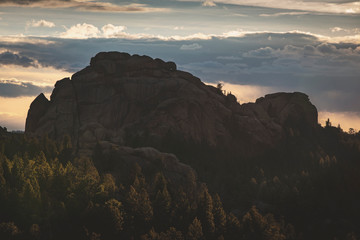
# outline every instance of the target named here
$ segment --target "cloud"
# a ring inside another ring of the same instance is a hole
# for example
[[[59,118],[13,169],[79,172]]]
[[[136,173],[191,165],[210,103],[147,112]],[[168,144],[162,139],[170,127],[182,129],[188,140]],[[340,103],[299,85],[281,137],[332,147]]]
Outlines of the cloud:
[[[25,67],[36,66],[38,66],[37,65],[34,59],[24,56],[19,55],[19,54],[8,51],[3,51],[5,52],[0,53],[0,65],[17,65]]]
[[[350,35],[338,37],[334,37],[330,38],[329,37],[325,37],[324,40],[329,42],[332,43],[341,43],[341,42],[345,43],[349,43],[360,44],[360,34],[356,34],[354,35]]]
[[[296,40],[303,38],[304,41],[308,39],[310,40],[314,39],[320,41],[335,43],[345,42],[350,43],[360,44],[360,30],[357,28],[353,29],[354,34],[350,35],[335,37],[330,37],[322,35],[299,31],[297,30],[286,32],[245,31],[240,29],[226,32],[219,34],[210,34],[198,33],[184,36],[174,35],[169,36],[148,34],[144,33],[131,33],[125,32],[127,26],[115,26],[111,24],[104,25],[101,29],[101,32],[95,25],[84,23],[82,24],[77,24],[67,29],[66,32],[60,34],[61,38],[85,39],[90,38],[118,38],[135,40],[136,39],[149,39],[167,41],[177,41],[200,40],[209,40],[213,38],[243,38],[249,36],[254,36],[255,39],[260,34],[267,34],[267,40],[271,41],[273,35],[290,36],[300,36]]]
[[[343,14],[356,14],[360,13],[360,6],[358,1],[350,0],[341,1],[331,0],[326,1],[312,0],[306,1],[308,0],[217,0],[216,3],[244,6],[249,6],[269,8],[277,9],[281,9],[301,11],[318,12],[322,13]],[[183,0],[181,1],[203,2],[203,0]]]
[[[125,26],[115,26],[111,24],[107,24],[102,27],[102,32],[104,37],[107,38],[112,38],[121,35],[126,28]]]
[[[242,60],[242,58],[237,56],[220,56],[216,57],[216,59],[225,60],[233,60],[234,61],[238,60]]]
[[[275,91],[301,91],[310,95],[313,101],[320,110],[335,111],[356,111],[360,112],[360,102],[358,77],[360,74],[360,46],[348,44],[334,44],[323,42],[313,41],[309,41],[305,44],[295,44],[291,38],[296,36],[288,36],[288,42],[294,43],[285,45],[278,41],[280,37],[272,34],[273,38],[271,42],[272,46],[264,46],[256,48],[252,45],[252,36],[247,36],[243,38],[244,42],[233,49],[248,50],[244,52],[239,51],[237,55],[231,55],[232,57],[225,58],[217,56],[215,60],[208,59],[201,61],[187,63],[181,66],[184,69],[191,72],[201,78],[211,82],[215,82],[222,80],[229,83],[251,85],[271,88]],[[266,34],[261,35],[257,34],[257,38],[260,43],[267,38]],[[222,44],[229,44],[226,40]],[[210,46],[206,49],[212,49]],[[298,40],[302,41],[300,37]]]
[[[111,24],[107,24],[102,27],[100,31],[98,27],[91,24],[83,23],[74,25],[69,28],[65,28],[67,30],[59,35],[61,38],[74,39],[78,39],[101,38],[112,38],[135,39],[142,39],[157,38],[161,38],[160,36],[156,36],[148,34],[130,34],[123,31],[126,30],[126,26],[116,26]]]
[[[55,27],[55,23],[49,21],[43,20],[35,21],[34,19],[28,22],[27,23],[27,27],[46,27],[51,28]]]
[[[1,36],[0,42],[10,44],[34,44],[47,45],[54,44],[57,42],[49,39],[43,38],[41,38],[27,37],[23,35],[17,35],[15,36]]]
[[[254,50],[250,50],[250,51],[243,54],[243,57],[258,58],[273,58],[274,56],[273,57],[275,50],[270,47],[264,47]]]
[[[345,90],[353,92],[352,88],[357,88],[356,75],[360,74],[360,47],[349,47],[345,45],[335,45],[327,43],[320,43],[322,44],[299,46],[287,45],[282,48],[277,48],[265,47],[248,51],[242,55],[245,59],[244,61],[250,63],[248,73],[254,76],[259,76],[260,79],[267,75],[269,81],[265,81],[260,84],[267,84],[279,86],[308,86],[312,85],[316,86],[308,89],[305,91],[312,91],[316,90],[324,93],[328,91],[337,90]],[[324,99],[332,98],[335,101],[334,95],[325,95]],[[336,101],[344,103],[347,101],[338,99]],[[273,77],[279,80],[270,80]],[[339,95],[343,96],[344,91]],[[314,81],[313,85],[310,81]],[[321,85],[322,89],[318,89]],[[261,82],[261,80],[256,81]]]
[[[99,38],[118,38],[135,40],[133,39],[155,39],[167,41],[205,40],[209,40],[213,38],[240,38],[249,35],[264,34],[268,34],[267,40],[272,40],[271,34],[275,33],[276,34],[296,35],[297,34],[302,36],[305,38],[314,38],[318,40],[336,43],[343,42],[360,43],[360,28],[355,28],[349,31],[349,35],[335,36],[328,36],[296,30],[284,32],[253,31],[248,31],[240,29],[224,32],[220,34],[212,34],[198,33],[187,35],[159,35],[144,33],[130,33],[126,31],[128,27],[121,25],[117,26],[112,24],[103,25],[102,27],[91,24],[84,22],[86,23],[79,23],[70,27],[64,26],[67,31],[60,33],[57,32],[47,37],[76,39]],[[7,38],[6,41],[23,41],[21,40],[27,37],[23,35],[19,35],[16,37],[12,37],[2,36],[2,38]],[[27,41],[31,39],[33,41],[47,41],[40,38],[28,38]],[[48,43],[53,43],[52,39],[49,38]],[[183,28],[175,28],[178,30]]]
[[[315,60],[320,60],[320,57],[326,58],[328,63],[333,61],[338,63],[339,58],[345,57],[356,61],[353,62],[356,64],[360,64],[360,46],[355,45],[349,46],[344,45],[346,44],[333,44],[324,42],[318,44],[312,45],[296,46],[290,45],[286,45],[282,48],[275,49],[271,47],[264,47],[257,49],[249,51],[243,54],[243,57],[256,58],[284,58],[282,57],[291,58],[304,58],[308,61],[312,59]]]
[[[194,50],[201,49],[202,47],[201,45],[197,43],[192,43],[194,44],[189,44],[187,45],[185,44],[180,47],[180,50]]]
[[[78,24],[74,25],[69,28],[65,27],[66,31],[57,35],[61,38],[74,39],[103,38],[117,38],[133,40],[138,39],[148,39],[168,41],[195,40],[193,39],[210,39],[213,37],[217,36],[213,34],[208,34],[198,33],[185,36],[181,36],[177,35],[169,36],[157,35],[142,33],[130,33],[123,31],[127,29],[126,26],[117,26],[110,24],[104,25],[99,31],[99,28],[91,24],[86,23]],[[197,44],[190,47],[199,47]],[[226,36],[224,35],[218,35],[221,36]]]
[[[176,30],[182,30],[186,29],[182,26],[177,26],[172,29]]]
[[[330,29],[332,33],[333,32],[339,32],[343,31],[348,32],[348,30],[346,29],[344,29],[340,27],[334,27]]]
[[[79,9],[80,10],[84,11],[103,12],[130,12],[128,13],[135,12],[133,13],[140,12],[167,12],[171,11],[169,9],[161,8],[156,8],[148,7],[148,5],[144,4],[135,4],[135,3],[127,5],[117,5],[107,2],[81,2],[81,4],[77,3],[74,7]]]
[[[292,16],[307,15],[310,13],[308,12],[279,12],[281,13],[267,14],[261,14],[258,16],[265,17],[272,17],[287,16]]]
[[[0,80],[0,96],[2,97],[6,97],[11,98],[25,96],[35,96],[43,92],[44,93],[52,91],[53,87],[47,86],[37,86],[30,82],[23,82],[16,80]]]
[[[203,48],[186,51],[180,48],[184,45],[194,47],[194,39],[183,36],[178,39],[167,37],[148,38],[144,35],[142,36],[126,33],[126,29],[120,26],[105,25],[105,29],[96,27],[99,31],[96,38],[78,39],[67,39],[43,38],[44,44],[30,40],[28,44],[24,40],[16,42],[7,42],[0,38],[0,49],[4,48],[19,55],[29,57],[41,66],[53,67],[57,69],[64,69],[72,73],[81,69],[89,64],[89,59],[100,51],[125,51],[133,54],[148,55],[152,57],[176,62],[180,70],[188,71],[207,82],[214,82],[223,81],[227,83],[256,86],[270,88],[274,91],[301,91],[309,94],[312,100],[320,110],[333,111],[354,111],[360,112],[359,86],[360,64],[360,44],[339,42],[332,43],[315,35],[297,31],[280,33],[268,32],[258,32],[252,33],[237,31],[241,34],[230,37],[204,35],[204,39],[196,39],[196,43]],[[114,32],[124,37],[113,38]],[[54,42],[48,45],[48,39]],[[107,39],[104,32],[109,32]],[[268,40],[270,35],[272,40]]]
[[[212,7],[216,6],[215,2],[212,0],[204,0],[202,4],[203,6]]]
[[[66,32],[60,34],[60,37],[65,38],[80,39],[95,38],[99,36],[100,32],[100,30],[96,27],[93,25],[85,23],[81,24],[77,24],[73,26],[66,30]]]
[[[1,0],[0,5],[14,7],[12,6],[21,7],[28,7],[51,8],[73,8],[81,11],[100,12],[158,12],[162,12],[169,11],[169,9],[161,8],[155,8],[149,7],[145,4],[136,4],[134,3],[126,5],[120,5],[114,4],[110,2],[106,2],[83,0]]]

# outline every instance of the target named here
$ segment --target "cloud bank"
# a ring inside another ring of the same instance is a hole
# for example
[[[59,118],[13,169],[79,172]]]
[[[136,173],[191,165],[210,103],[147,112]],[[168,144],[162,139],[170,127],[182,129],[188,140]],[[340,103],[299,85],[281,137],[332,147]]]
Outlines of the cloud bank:
[[[104,12],[158,12],[169,11],[169,9],[175,9],[181,5],[181,2],[198,2],[205,7],[217,7],[224,4],[229,5],[247,6],[290,10],[316,12],[338,14],[360,14],[360,5],[358,1],[350,0],[180,0],[170,1],[167,5],[171,8],[167,9],[157,7],[151,7],[151,3],[154,6],[159,2],[157,1],[144,3],[130,3],[127,1],[101,1],[79,0],[1,0],[0,4],[4,6],[38,7],[45,8],[72,8],[83,11]]]
[[[34,59],[30,58],[26,56],[22,56],[16,53],[14,53],[9,51],[5,51],[1,53],[0,54],[0,65],[18,65],[24,67],[36,66],[37,65]]]
[[[115,51],[128,52],[132,54],[148,55],[152,57],[176,62],[179,69],[188,71],[199,77],[204,81],[215,83],[221,81],[232,84],[256,86],[279,91],[301,91],[309,94],[312,100],[320,110],[329,112],[336,111],[360,112],[359,82],[360,70],[360,44],[339,42],[335,43],[327,42],[315,35],[298,32],[276,33],[225,33],[229,37],[219,36],[213,36],[197,40],[184,38],[177,40],[170,38],[164,40],[160,38],[130,38],[124,26],[118,26],[107,24],[100,28],[87,24],[79,24],[76,29],[69,28],[68,34],[78,34],[79,39],[66,39],[46,38],[41,40],[54,42],[50,44],[42,44],[30,42],[12,42],[0,40],[0,48],[17,55],[17,59],[25,58],[21,60],[6,60],[7,63],[15,63],[24,65],[37,64],[44,67],[52,67],[70,72],[75,72],[87,66],[91,57],[101,51]],[[93,35],[97,38],[88,38]]]
[[[327,13],[346,14],[360,14],[360,5],[358,1],[348,0],[326,0],[322,1],[316,0],[216,0],[213,4],[227,4],[245,6],[250,6],[270,8],[295,10]],[[197,2],[202,0],[182,0],[185,1],[192,1]]]
[[[149,7],[148,5],[144,4],[135,3],[119,5],[111,2],[101,1],[77,0],[1,0],[0,5],[7,7],[7,6],[14,7],[28,7],[51,8],[73,8],[77,10],[83,11],[98,12],[135,12],[160,12],[169,11],[168,9],[160,8]]]
[[[52,91],[53,87],[47,86],[39,86],[32,84],[34,83],[27,82],[23,82],[16,80],[0,80],[0,97],[5,97],[10,98],[26,96],[35,96],[41,93],[47,93]]]
[[[201,45],[197,43],[192,43],[194,44],[185,44],[180,47],[180,50],[186,50],[184,51],[189,50],[194,50],[201,49],[202,47]]]

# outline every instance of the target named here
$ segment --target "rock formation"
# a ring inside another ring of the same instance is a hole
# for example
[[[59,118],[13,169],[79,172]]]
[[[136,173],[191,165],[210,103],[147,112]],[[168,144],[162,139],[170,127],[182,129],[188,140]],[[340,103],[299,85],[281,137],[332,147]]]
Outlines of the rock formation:
[[[59,139],[65,134],[70,135],[78,151],[86,152],[98,143],[103,145],[112,144],[119,146],[151,146],[161,149],[164,144],[179,141],[216,147],[237,147],[251,154],[262,148],[270,148],[285,138],[288,129],[313,130],[317,125],[317,110],[310,102],[308,96],[302,93],[281,93],[271,94],[259,99],[254,103],[240,105],[232,94],[224,95],[220,89],[206,85],[189,73],[177,70],[175,63],[151,58],[147,56],[130,55],[126,53],[112,52],[102,52],[92,58],[89,66],[73,75],[71,79],[66,78],[57,82],[49,101],[42,94],[37,97],[31,105],[28,114],[25,133],[35,135],[48,134],[50,138]]]

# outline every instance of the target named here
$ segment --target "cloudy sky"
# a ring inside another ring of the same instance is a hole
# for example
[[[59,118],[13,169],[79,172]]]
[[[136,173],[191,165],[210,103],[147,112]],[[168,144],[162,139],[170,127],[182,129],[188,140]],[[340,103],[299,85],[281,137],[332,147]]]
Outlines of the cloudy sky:
[[[111,0],[0,0],[0,125],[12,130],[23,130],[27,111],[32,100],[40,93],[50,94],[56,81],[71,75],[89,64],[90,58],[100,51],[119,51],[159,58],[177,63],[179,69],[188,71],[210,84],[223,82],[226,90],[234,92],[241,103],[252,101],[268,93],[281,91],[292,92],[297,91],[306,92],[319,111],[319,120],[322,124],[329,117],[334,126],[340,123],[344,131],[351,127],[360,129],[360,1],[342,0],[168,0],[127,1]]]

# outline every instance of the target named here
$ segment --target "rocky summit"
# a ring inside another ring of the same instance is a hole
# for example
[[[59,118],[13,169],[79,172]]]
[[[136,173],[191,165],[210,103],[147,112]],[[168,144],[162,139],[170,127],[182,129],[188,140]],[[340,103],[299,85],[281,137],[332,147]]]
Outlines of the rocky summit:
[[[274,93],[258,99],[255,103],[239,104],[232,93],[225,95],[221,89],[204,84],[200,79],[187,72],[178,70],[175,63],[149,57],[117,52],[101,52],[91,59],[90,65],[72,76],[57,82],[49,100],[41,93],[32,103],[27,116],[25,133],[36,136],[47,134],[50,138],[59,139],[69,134],[78,152],[89,153],[97,143],[106,148],[113,146],[153,147],[163,149],[170,144],[182,142],[223,148],[234,147],[247,154],[254,154],[261,149],[271,148],[282,140],[289,134],[305,134],[318,126],[316,108],[309,100],[308,96],[302,93]]]

